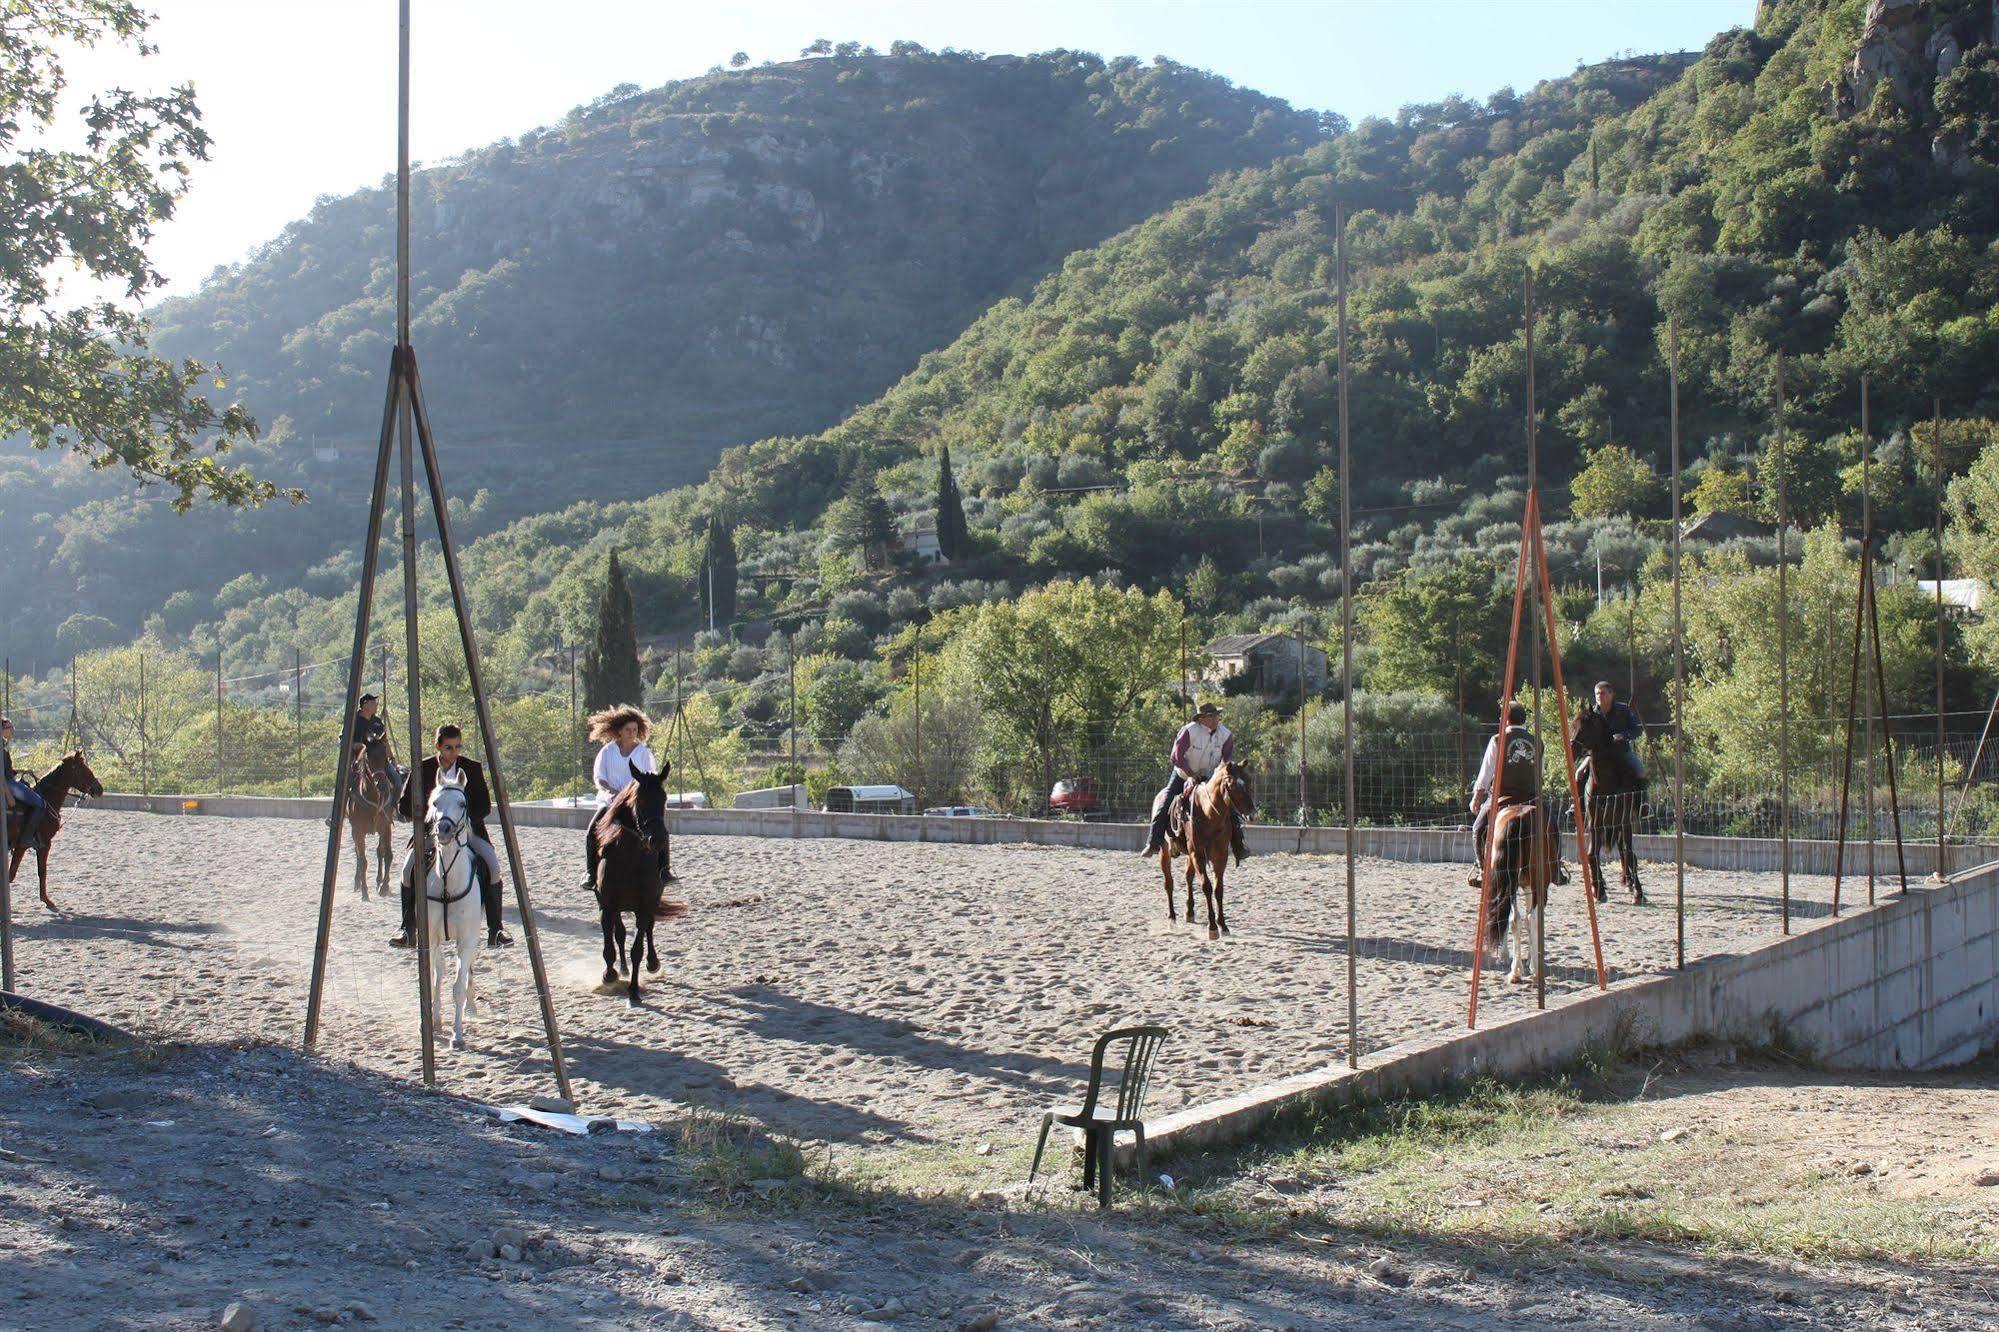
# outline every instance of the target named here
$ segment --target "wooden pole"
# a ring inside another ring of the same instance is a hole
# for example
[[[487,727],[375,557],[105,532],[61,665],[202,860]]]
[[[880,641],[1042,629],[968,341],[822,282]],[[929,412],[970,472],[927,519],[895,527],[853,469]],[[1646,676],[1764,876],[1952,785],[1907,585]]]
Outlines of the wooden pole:
[[[138,662],[139,699],[138,704],[138,734],[140,778],[143,795],[150,795],[148,763],[147,704],[146,654],[141,650]]]
[[[921,702],[921,625],[916,625],[913,632],[912,653],[912,676],[914,696],[914,746],[916,751],[917,777],[916,804],[918,811],[922,809],[925,768],[921,734],[922,709]]]
[[[802,774],[799,765],[798,745],[795,643],[795,632],[788,632],[786,640],[789,684],[789,700],[788,725],[791,774],[792,778],[790,796],[792,834],[794,838],[798,835],[798,788]]]
[[[1679,365],[1676,321],[1668,320],[1668,340],[1670,397],[1670,439],[1673,542],[1672,604],[1674,660],[1674,797],[1676,968],[1684,969],[1686,959],[1684,821],[1684,633],[1682,591],[1683,568],[1682,553],[1682,478]]]
[[[411,761],[420,777],[420,757],[423,751],[414,467],[416,447],[410,374],[409,313],[410,279],[409,170],[410,0],[399,0],[399,86],[396,286],[398,345],[402,350],[401,374],[395,382],[399,457],[406,686]],[[417,941],[421,1063],[425,1085],[435,1085],[432,958],[427,901],[427,830],[421,798],[413,798],[411,847]],[[414,796],[422,794],[420,781]]]
[[[1298,769],[1298,787],[1299,801],[1298,822],[1301,829],[1307,824],[1308,784],[1308,770],[1306,754],[1306,647],[1304,634],[1301,629],[1297,634],[1299,680],[1298,685],[1298,732],[1299,746]]]
[[[1942,521],[1944,460],[1941,432],[1941,406],[1939,397],[1933,399],[1932,447],[1935,565],[1935,654],[1936,869],[1932,879],[1940,883],[1949,876],[1944,814],[1945,783],[1944,608],[1943,583],[1945,571]]]
[[[304,751],[302,725],[302,652],[295,644],[294,655],[294,715],[296,796],[303,799]]]
[[[1868,904],[1874,905],[1877,889],[1876,843],[1878,839],[1875,804],[1875,767],[1874,711],[1870,705],[1865,712],[1863,816],[1865,824],[1865,855]],[[1870,386],[1869,377],[1861,377],[1861,413],[1863,501],[1863,542],[1861,575],[1870,588],[1873,583],[1874,536],[1871,501],[1871,456],[1872,452]],[[1859,668],[1871,672],[1871,664]],[[1859,644],[1856,638],[1855,651],[1858,657]],[[1870,678],[1868,694],[1872,693]]]
[[[1777,531],[1779,713],[1779,814],[1782,933],[1790,933],[1790,733],[1788,656],[1789,634],[1787,525],[1788,521],[1785,440],[1784,356],[1780,350],[1775,359],[1775,404],[1778,526]]]
[[[348,720],[356,713],[363,676],[394,435],[395,407],[401,375],[402,349],[392,350],[365,538],[345,696],[336,751],[319,908],[303,1041],[306,1050],[315,1048],[322,1008],[334,891],[341,848],[343,817],[352,767],[348,753]],[[142,698],[144,658],[141,662]]]
[[[218,628],[215,667],[215,698],[214,721],[215,745],[215,790],[220,794],[225,788],[223,722],[224,696],[223,671],[223,645]]]
[[[1335,204],[1338,360],[1338,403],[1340,518],[1339,542],[1342,591],[1342,624],[1343,780],[1346,997],[1347,1001],[1347,1062],[1350,1069],[1358,1067],[1356,927],[1356,789],[1354,757],[1351,540],[1351,492],[1352,462],[1350,442],[1348,312],[1348,271],[1344,204]]]
[[[446,492],[413,350],[406,349],[408,400],[413,409],[437,531],[486,761],[493,803],[499,818],[525,946],[527,950],[558,1095],[570,1100],[571,1092],[561,1046],[560,1031],[541,947],[515,821],[507,789],[468,597],[449,520]]]
[[[569,721],[572,755],[572,772],[579,788],[581,787],[583,767],[583,734],[577,704],[576,643],[567,643],[569,699]]]

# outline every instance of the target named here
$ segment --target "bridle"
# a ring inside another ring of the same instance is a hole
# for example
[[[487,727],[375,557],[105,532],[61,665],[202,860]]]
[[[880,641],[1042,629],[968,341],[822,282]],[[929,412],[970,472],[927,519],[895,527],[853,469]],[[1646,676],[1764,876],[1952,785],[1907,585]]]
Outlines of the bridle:
[[[465,887],[455,893],[449,893],[445,886],[455,865],[470,851],[468,836],[471,820],[434,811],[429,821],[436,860],[436,881],[442,895],[431,893],[428,872],[425,877],[425,896],[427,900],[448,907],[469,895],[476,884],[476,874],[468,874]],[[451,940],[449,912],[444,916],[445,938]]]

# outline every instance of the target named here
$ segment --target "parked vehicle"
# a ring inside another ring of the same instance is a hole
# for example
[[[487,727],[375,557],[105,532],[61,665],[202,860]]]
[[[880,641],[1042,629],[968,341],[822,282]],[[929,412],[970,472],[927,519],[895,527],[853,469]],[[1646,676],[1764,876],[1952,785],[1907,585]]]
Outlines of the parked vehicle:
[[[825,812],[912,814],[916,812],[916,800],[914,795],[897,784],[858,786],[836,786],[828,789],[824,808]]]
[[[922,812],[926,815],[944,817],[989,818],[998,817],[994,811],[986,807],[978,806],[957,805],[949,806],[929,807]]]
[[[1081,818],[1100,812],[1100,804],[1096,784],[1091,778],[1071,778],[1058,781],[1052,789],[1048,802],[1048,812],[1051,817],[1071,816]]]

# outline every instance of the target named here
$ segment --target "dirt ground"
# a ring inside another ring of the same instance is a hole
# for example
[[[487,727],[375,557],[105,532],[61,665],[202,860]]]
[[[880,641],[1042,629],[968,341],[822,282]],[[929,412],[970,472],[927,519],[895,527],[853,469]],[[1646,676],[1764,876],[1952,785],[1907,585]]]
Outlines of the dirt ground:
[[[577,1102],[591,1111],[645,1118],[696,1107],[750,1116],[777,1130],[844,1149],[1012,1145],[1085,1076],[1092,1035],[1127,1020],[1172,1027],[1151,1107],[1168,1111],[1345,1056],[1344,862],[1326,857],[1258,856],[1230,881],[1231,936],[1210,944],[1205,928],[1169,924],[1156,873],[1134,855],[1044,847],[682,837],[674,859],[690,914],[658,927],[664,966],[637,1010],[601,988],[601,940],[592,902],[579,888],[580,833],[524,828],[522,839]],[[192,1042],[297,1041],[302,1030],[325,829],[313,821],[159,816],[83,809],[66,822],[52,881],[60,916],[17,893],[22,990],[156,1037]],[[1458,866],[1361,862],[1355,935],[1360,1048],[1364,1051],[1462,1023],[1476,902]],[[363,902],[344,877],[336,907],[320,1053],[400,1078],[419,1075],[414,959],[384,946],[398,921],[394,899]],[[489,1101],[553,1090],[525,950],[482,953],[468,1051],[438,1050],[440,1086]],[[1773,876],[1700,872],[1689,878],[1689,955],[1750,948],[1776,935],[1778,907]],[[1647,866],[1654,906],[1600,906],[1604,953],[1613,981],[1672,963],[1671,871]],[[1550,1003],[1594,984],[1593,954],[1579,887],[1559,890],[1548,921]],[[1533,996],[1488,974],[1482,1011],[1489,1020],[1525,1010]],[[1829,885],[1795,878],[1796,925],[1808,927]]]
[[[1101,1215],[1066,1193],[885,1191],[814,1170],[800,1177],[754,1146],[732,1155],[667,1134],[572,1137],[491,1121],[462,1100],[281,1048],[193,1045],[152,1056],[0,1048],[0,1254],[9,1278],[0,1325],[38,1329],[212,1327],[230,1302],[248,1302],[266,1329],[343,1324],[406,1328],[1158,1327],[1163,1328],[1923,1328],[1991,1328],[1999,1304],[1991,1265],[1897,1257],[1787,1256],[1759,1243],[1734,1252],[1697,1243],[1454,1233],[1413,1208],[1395,1226],[1327,1224],[1303,1208],[1273,1222],[1158,1198]],[[1878,1193],[1913,1193],[1941,1224],[1992,1230],[1997,1189],[1972,1171],[1996,1167],[1994,1067],[1907,1083],[1739,1068],[1656,1076],[1639,1095],[1565,1126],[1555,1156],[1692,1127],[1679,1160],[1728,1160],[1737,1192],[1769,1189],[1769,1173],[1741,1167],[1804,1152],[1835,1167],[1862,1208]],[[1531,1185],[1548,1143],[1504,1171]],[[1249,1168],[1235,1189],[1290,1186]],[[1640,1176],[1663,1193],[1674,1174]]]

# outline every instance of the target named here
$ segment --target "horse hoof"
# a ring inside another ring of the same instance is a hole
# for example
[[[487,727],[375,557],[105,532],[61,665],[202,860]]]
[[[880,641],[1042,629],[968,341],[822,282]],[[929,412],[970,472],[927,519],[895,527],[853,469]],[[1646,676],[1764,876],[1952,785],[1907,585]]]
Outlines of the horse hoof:
[[[461,1050],[465,1049],[466,1045],[465,1039],[461,1036],[454,1036],[451,1041],[451,1048],[454,1050]]]
[[[636,995],[627,995],[628,1008],[635,1009],[642,1007],[640,1000]]]
[[[1221,932],[1217,927],[1211,926],[1208,929],[1208,936],[1211,941],[1216,941],[1220,936]]]
[[[656,960],[648,963],[647,970],[649,974],[656,975],[660,973],[662,969],[661,964]]]
[[[615,969],[607,968],[602,977],[602,983],[607,985],[616,983],[619,979],[619,974]]]

